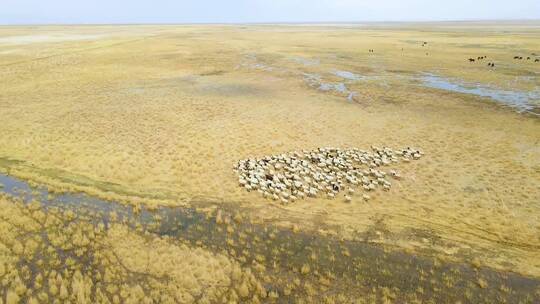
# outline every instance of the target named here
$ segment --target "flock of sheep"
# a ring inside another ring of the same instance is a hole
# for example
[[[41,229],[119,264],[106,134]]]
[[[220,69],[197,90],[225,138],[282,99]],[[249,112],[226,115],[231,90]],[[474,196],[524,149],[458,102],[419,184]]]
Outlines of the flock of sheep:
[[[422,151],[408,147],[404,149],[393,150],[386,147],[382,148],[372,147],[372,151],[366,151],[355,148],[345,149],[327,147],[310,151],[304,150],[300,152],[296,151],[277,155],[240,160],[233,168],[239,177],[238,182],[241,187],[248,191],[257,191],[265,198],[280,201],[284,204],[308,197],[315,197],[323,195],[330,199],[336,198],[340,192],[344,191],[343,199],[347,202],[351,201],[356,189],[360,187],[367,192],[381,188],[388,191],[392,184],[388,178],[399,179],[401,175],[394,170],[382,171],[381,168],[402,161],[408,162],[420,159],[423,155]],[[371,197],[365,192],[361,198],[368,201]]]

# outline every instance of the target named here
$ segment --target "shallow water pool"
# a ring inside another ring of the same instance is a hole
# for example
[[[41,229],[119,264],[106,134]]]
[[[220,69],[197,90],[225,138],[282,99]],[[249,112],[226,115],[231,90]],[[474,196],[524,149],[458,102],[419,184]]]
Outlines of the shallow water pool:
[[[434,74],[427,73],[419,78],[424,86],[434,88],[484,97],[488,97],[498,102],[500,102],[513,107],[522,112],[527,112],[538,115],[534,110],[540,108],[540,91],[538,87],[535,91],[506,90],[478,83],[468,83],[457,80],[448,79]]]

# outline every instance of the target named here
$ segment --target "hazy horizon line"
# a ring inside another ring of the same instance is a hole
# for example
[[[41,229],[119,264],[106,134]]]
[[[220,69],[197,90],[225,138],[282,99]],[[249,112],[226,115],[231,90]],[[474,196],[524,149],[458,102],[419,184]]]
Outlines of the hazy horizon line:
[[[103,22],[91,23],[11,23],[0,23],[0,26],[57,26],[61,25],[68,26],[76,26],[109,25],[274,25],[272,24],[284,25],[291,24],[291,25],[314,24],[370,24],[393,23],[447,23],[480,22],[540,22],[540,18],[523,18],[521,19],[510,18],[506,19],[450,19],[428,20],[424,19],[412,20],[405,20],[355,21],[272,21],[250,22],[132,22],[113,22],[107,23]]]

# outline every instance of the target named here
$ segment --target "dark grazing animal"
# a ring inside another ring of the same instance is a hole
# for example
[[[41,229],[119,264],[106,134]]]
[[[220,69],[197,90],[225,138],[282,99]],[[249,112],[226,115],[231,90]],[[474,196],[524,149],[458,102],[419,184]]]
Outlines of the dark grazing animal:
[[[530,60],[530,57],[525,58],[528,60]]]
[[[535,62],[540,62],[540,59],[535,59]]]
[[[519,59],[519,56],[514,56],[514,59]]]
[[[475,60],[476,59],[472,58],[467,59],[470,61],[468,62],[475,62]]]

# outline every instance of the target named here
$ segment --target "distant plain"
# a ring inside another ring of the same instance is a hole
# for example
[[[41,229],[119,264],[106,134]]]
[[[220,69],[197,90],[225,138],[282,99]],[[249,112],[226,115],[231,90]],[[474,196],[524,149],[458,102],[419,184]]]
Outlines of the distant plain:
[[[376,231],[368,242],[413,254],[432,257],[448,262],[471,263],[538,278],[540,273],[540,61],[540,22],[508,23],[462,23],[331,25],[222,25],[38,26],[0,27],[0,172],[58,191],[82,192],[104,199],[139,206],[180,206],[216,210],[222,208],[249,215],[259,222],[350,242]],[[410,146],[422,149],[426,156],[419,161],[394,166],[404,176],[387,192],[376,192],[368,202],[355,194],[349,204],[342,199],[310,198],[283,205],[242,189],[231,167],[241,159],[330,146],[370,149],[371,145],[398,148]],[[500,99],[444,89],[479,87]],[[434,77],[448,86],[433,87],[426,77]],[[9,213],[21,212],[11,207]]]

